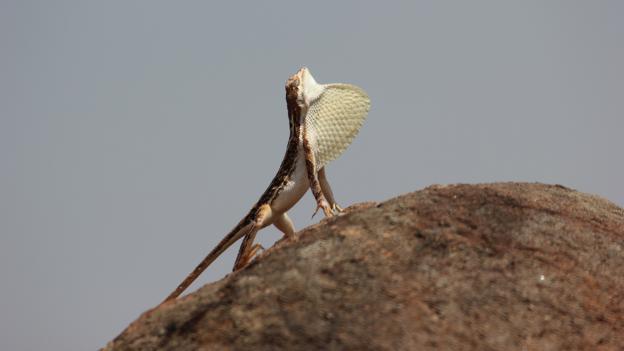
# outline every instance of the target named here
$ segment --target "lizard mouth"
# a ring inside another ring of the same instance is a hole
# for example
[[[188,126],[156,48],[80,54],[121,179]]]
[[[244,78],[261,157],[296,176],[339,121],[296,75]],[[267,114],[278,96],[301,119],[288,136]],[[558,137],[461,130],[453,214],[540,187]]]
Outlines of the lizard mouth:
[[[300,77],[302,81],[307,75],[309,75],[310,74],[308,68],[306,67],[302,67],[296,74],[296,76]]]
[[[296,104],[300,104],[303,100],[303,89],[304,71],[305,67],[300,69],[297,73],[289,77],[285,84],[286,96],[288,101],[291,101]]]
[[[306,67],[302,67],[298,72],[290,77],[289,78],[286,83],[286,88],[288,95],[292,95],[296,96],[296,101],[303,102],[304,98],[303,99],[304,83],[309,73],[308,69]]]
[[[306,77],[309,73],[308,69],[305,67],[303,67],[295,74],[290,77],[289,78],[286,83],[286,86],[292,88],[296,88],[300,90],[304,83],[304,81]]]

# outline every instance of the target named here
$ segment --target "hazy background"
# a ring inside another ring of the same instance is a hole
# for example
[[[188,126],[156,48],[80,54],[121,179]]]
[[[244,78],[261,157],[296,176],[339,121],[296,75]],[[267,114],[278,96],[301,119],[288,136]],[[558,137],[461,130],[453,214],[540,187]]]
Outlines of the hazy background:
[[[341,205],[370,200],[382,200],[436,183],[518,181],[557,183],[599,195],[624,206],[624,139],[624,1],[424,1],[407,3],[294,1],[236,3],[214,6],[206,2],[118,1],[1,1],[0,6],[0,350],[93,350],[106,344],[142,312],[160,302],[256,201],[275,174],[285,152],[288,130],[283,84],[300,66],[307,65],[319,82],[349,82],[363,87],[372,97],[372,110],[359,136],[343,157],[328,167],[328,176]],[[231,269],[237,248],[228,250],[192,288],[220,278]],[[298,229],[309,225],[315,204],[309,193],[290,214]],[[268,248],[279,236],[275,229],[261,231],[260,240]]]

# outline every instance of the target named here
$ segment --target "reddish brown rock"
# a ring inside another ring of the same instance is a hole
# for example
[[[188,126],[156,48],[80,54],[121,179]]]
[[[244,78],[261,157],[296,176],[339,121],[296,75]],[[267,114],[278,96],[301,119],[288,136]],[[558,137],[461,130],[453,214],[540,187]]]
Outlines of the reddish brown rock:
[[[622,350],[624,346],[624,210],[603,199],[558,186],[520,183],[434,186],[378,204],[363,204],[351,207],[345,215],[325,220],[303,231],[292,241],[279,243],[242,271],[211,284],[180,300],[145,313],[107,346],[106,350],[571,350]]]

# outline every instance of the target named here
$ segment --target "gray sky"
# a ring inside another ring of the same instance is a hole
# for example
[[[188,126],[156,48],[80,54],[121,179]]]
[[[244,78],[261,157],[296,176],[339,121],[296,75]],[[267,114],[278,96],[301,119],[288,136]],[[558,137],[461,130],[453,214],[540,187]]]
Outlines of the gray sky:
[[[422,1],[406,3],[372,2],[257,2],[211,5],[207,2],[121,1],[4,1],[0,2],[0,319],[0,350],[88,350],[102,346],[142,312],[160,302],[257,200],[276,172],[285,150],[288,130],[283,84],[300,66],[307,65],[319,82],[349,82],[365,88],[372,100],[372,110],[360,134],[345,154],[328,167],[328,176],[341,205],[370,200],[382,200],[435,183],[518,181],[558,183],[624,204],[624,137],[624,1]],[[193,289],[223,276],[232,266],[236,249],[232,249],[207,270]],[[309,193],[290,213],[298,229],[310,225],[315,203]],[[260,232],[259,239],[267,247],[280,236],[273,228]]]

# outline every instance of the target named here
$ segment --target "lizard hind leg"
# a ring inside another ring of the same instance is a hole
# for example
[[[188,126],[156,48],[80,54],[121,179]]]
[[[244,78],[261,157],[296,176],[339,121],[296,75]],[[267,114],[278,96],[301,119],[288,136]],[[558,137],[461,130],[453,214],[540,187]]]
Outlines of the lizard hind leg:
[[[273,221],[273,214],[271,208],[267,203],[259,208],[253,223],[254,223],[253,228],[245,235],[233,268],[233,272],[241,269],[248,265],[254,258],[258,250],[262,249],[262,246],[258,244],[254,244],[255,237],[259,229],[263,228],[272,223]]]
[[[257,256],[259,251],[263,251],[264,249],[261,244],[257,243],[254,243],[247,249],[242,253],[238,255],[241,255],[239,262],[235,264],[233,271],[236,271],[241,269],[245,267]]]
[[[295,233],[295,229],[294,225],[292,221],[288,216],[286,212],[285,212],[275,218],[274,225],[283,233],[286,238],[292,237]]]

